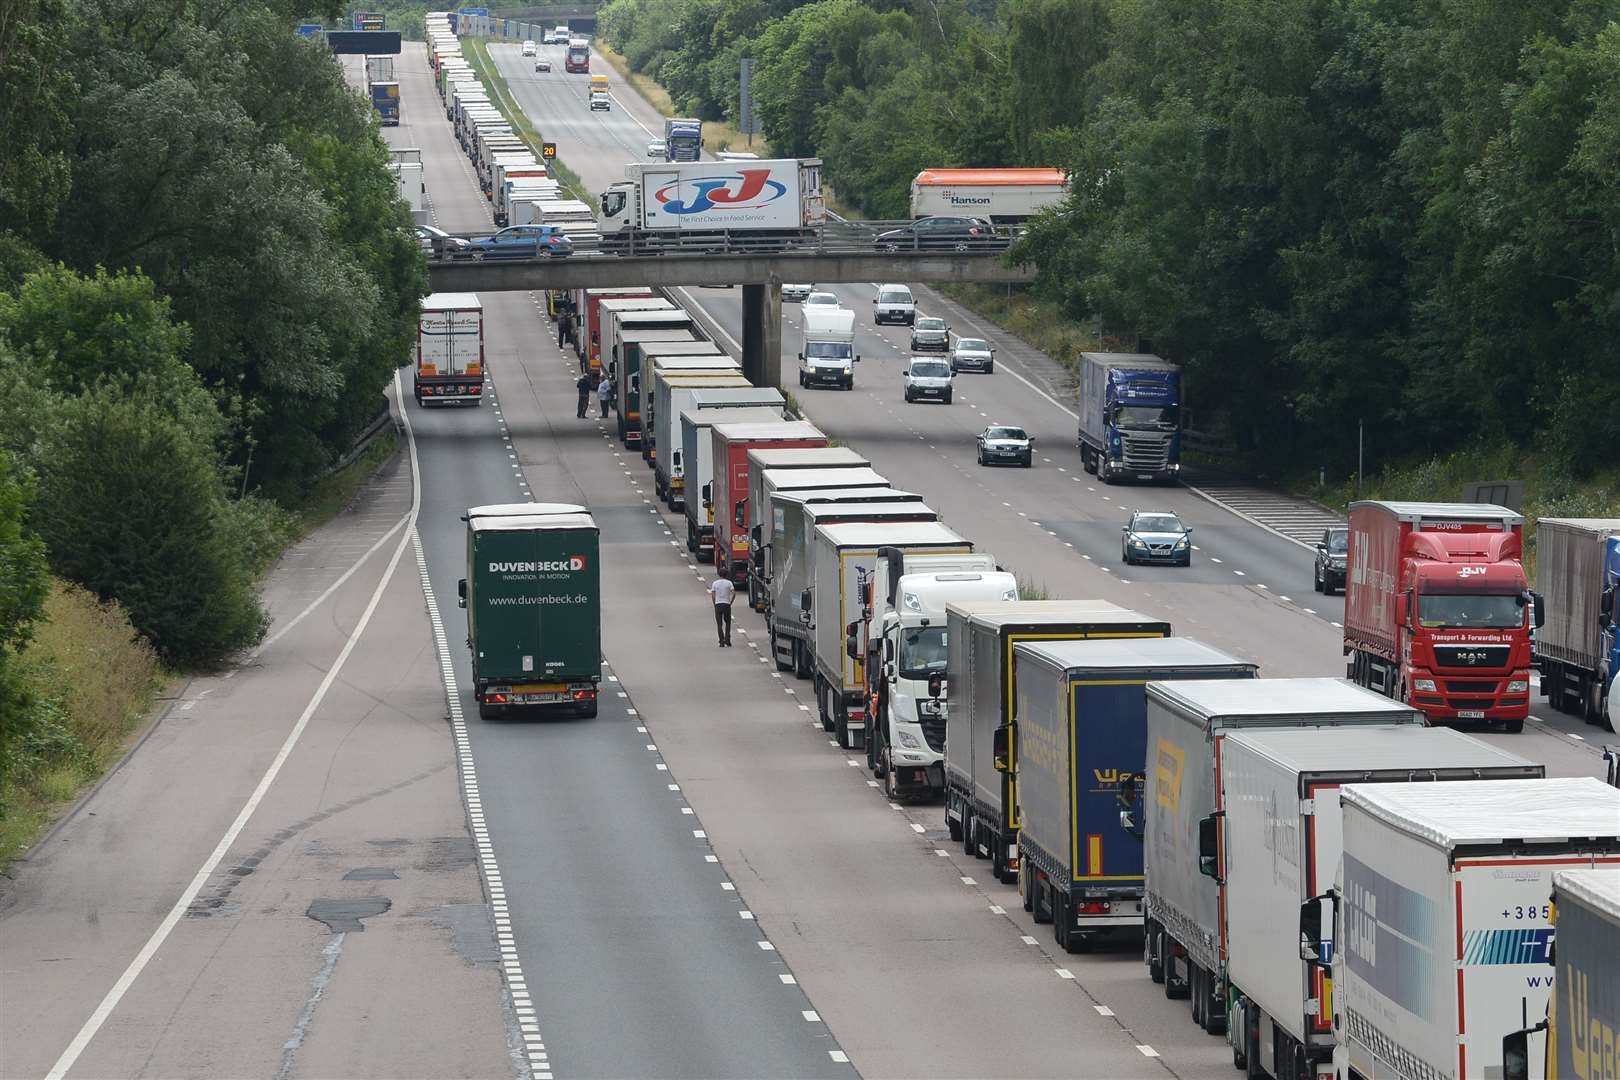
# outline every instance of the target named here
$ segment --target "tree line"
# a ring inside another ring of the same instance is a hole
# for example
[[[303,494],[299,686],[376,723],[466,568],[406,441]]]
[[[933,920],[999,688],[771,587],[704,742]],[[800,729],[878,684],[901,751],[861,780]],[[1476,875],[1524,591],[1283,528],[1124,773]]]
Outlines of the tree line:
[[[1038,220],[1014,253],[1040,268],[1037,293],[1129,344],[1141,340],[1186,366],[1198,426],[1217,428],[1276,473],[1324,466],[1341,477],[1354,467],[1358,429],[1384,459],[1487,441],[1538,453],[1569,477],[1612,462],[1620,433],[1620,244],[1620,2],[1612,0],[822,0],[611,0],[599,17],[605,38],[695,116],[736,118],[739,59],[755,58],[753,92],[766,135],[777,153],[820,156],[837,195],[873,217],[907,216],[910,178],[927,166],[1063,166],[1071,176],[1066,204]]]

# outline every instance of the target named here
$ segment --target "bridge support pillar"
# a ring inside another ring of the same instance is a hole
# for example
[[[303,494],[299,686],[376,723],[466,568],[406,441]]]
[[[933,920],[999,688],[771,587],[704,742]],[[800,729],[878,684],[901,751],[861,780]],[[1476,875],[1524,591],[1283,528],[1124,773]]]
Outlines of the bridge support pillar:
[[[768,283],[742,285],[742,368],[744,376],[756,387],[781,387],[781,282],[774,277]]]

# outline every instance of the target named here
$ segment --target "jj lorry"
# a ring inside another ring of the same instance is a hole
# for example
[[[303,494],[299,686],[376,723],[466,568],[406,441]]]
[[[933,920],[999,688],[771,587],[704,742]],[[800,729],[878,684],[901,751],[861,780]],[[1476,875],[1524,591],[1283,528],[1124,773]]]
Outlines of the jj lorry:
[[[527,503],[481,506],[467,510],[467,576],[458,583],[459,603],[467,611],[467,639],[472,657],[473,690],[481,719],[513,713],[569,712],[587,717],[596,716],[601,668],[599,531],[591,515],[580,505]]]
[[[1229,812],[1222,772],[1224,743],[1228,735],[1240,729],[1364,727],[1421,723],[1421,713],[1336,678],[1263,679],[1148,683],[1146,779],[1140,802],[1146,864],[1145,958],[1152,981],[1163,983],[1167,998],[1192,998],[1193,1018],[1209,1033],[1226,1032],[1228,951],[1223,913],[1230,909],[1226,877],[1209,873],[1218,865],[1219,819]]]
[[[866,742],[867,765],[889,796],[936,794],[943,790],[947,643],[946,604],[1017,600],[1016,577],[999,569],[992,554],[907,554],[895,548],[883,548],[859,591],[861,604],[856,646],[864,661],[869,736]]]
[[[1010,884],[1020,877],[1018,780],[1020,743],[1017,735],[1015,648],[1025,642],[1047,643],[1093,637],[1109,639],[1169,637],[1170,624],[1102,601],[1017,601],[947,605],[946,730],[944,764],[944,818],[950,838],[962,844],[965,854],[988,859],[998,880]],[[1005,753],[998,759],[995,750],[1004,741]]]
[[[778,250],[815,237],[825,219],[819,159],[784,159],[739,163],[701,161],[659,164],[627,163],[624,181],[612,185],[600,197],[599,229],[603,251],[620,254],[682,248],[694,250]]]
[[[1620,587],[1620,519],[1540,518],[1535,536],[1537,554],[1536,591],[1544,601],[1544,620],[1534,636],[1533,649],[1541,677],[1540,690],[1554,710],[1581,715],[1588,724],[1606,723],[1607,702],[1620,669],[1620,634],[1617,630],[1616,594]]]
[[[1082,467],[1107,484],[1117,480],[1172,481],[1178,476],[1182,411],[1180,366],[1150,354],[1086,353],[1080,356],[1078,443]]]
[[[1403,725],[1390,727],[1237,731],[1225,737],[1220,769],[1225,817],[1218,819],[1219,848],[1207,872],[1226,881],[1225,923],[1228,954],[1227,1034],[1235,1060],[1244,1063],[1249,1075],[1285,1080],[1312,1080],[1330,1065],[1332,1056],[1331,989],[1323,971],[1302,960],[1296,939],[1278,928],[1290,926],[1301,906],[1332,887],[1341,854],[1341,788],[1346,785],[1429,783],[1447,781],[1540,779],[1543,767],[1456,731]]]
[[[1362,501],[1351,504],[1343,641],[1350,680],[1421,709],[1430,723],[1464,721],[1501,723],[1510,732],[1520,732],[1528,714],[1532,625],[1540,627],[1542,604],[1530,591],[1521,561],[1523,517],[1511,510],[1492,505]]]
[[[811,539],[811,582],[801,601],[800,618],[809,632],[809,664],[812,669],[819,712],[823,726],[845,750],[863,748],[868,715],[865,693],[865,657],[859,654],[855,637],[861,604],[858,588],[863,574],[873,570],[879,549],[892,548],[908,553],[966,554],[972,552],[972,543],[940,522],[895,522],[889,521],[818,525]]]
[[[1548,949],[1548,965],[1555,968],[1546,1019],[1534,1027],[1511,1033],[1503,1039],[1502,1080],[1529,1080],[1532,1060],[1544,1061],[1543,1077],[1594,1080],[1620,1075],[1620,964],[1614,961],[1620,954],[1620,867],[1556,870],[1552,876],[1550,922],[1556,934],[1557,950]],[[1530,1036],[1543,1032],[1544,1054],[1531,1056],[1529,1045]]]
[[[1572,988],[1546,972],[1554,945],[1551,900],[1554,874],[1575,868],[1620,868],[1620,792],[1591,777],[1473,781],[1444,784],[1348,784],[1340,789],[1342,852],[1335,888],[1300,907],[1299,954],[1331,972],[1334,1045],[1331,1063],[1318,1071],[1353,1080],[1400,1076],[1453,1080],[1499,1075],[1504,1038],[1545,1014],[1554,991],[1563,998]],[[1606,1037],[1589,1014],[1579,1034],[1587,1044],[1574,1072],[1544,1070],[1530,1053],[1531,1079],[1581,1077],[1580,1062],[1591,1065],[1592,1036]],[[1614,952],[1585,957],[1563,940],[1560,926],[1556,959],[1616,969]],[[1615,1075],[1612,1041],[1606,1058],[1588,1078]]]
[[[1133,806],[1137,782],[1146,759],[1145,684],[1185,680],[1254,680],[1257,667],[1191,639],[1163,638],[1030,642],[1015,646],[1020,870],[1025,905],[1038,922],[1051,922],[1056,943],[1068,953],[1087,951],[1101,938],[1140,931],[1143,925],[1145,863],[1142,837],[1130,815],[1121,816],[1121,796]],[[991,748],[1005,760],[1006,748],[998,743]]]
[[[433,293],[421,301],[413,374],[413,392],[418,405],[446,402],[470,402],[476,405],[482,401],[484,350],[482,307],[478,295],[469,293]]]
[[[989,220],[993,224],[1018,224],[1044,210],[1055,208],[1063,202],[1066,192],[1066,175],[1062,170],[1043,168],[942,168],[922,170],[911,184],[911,217],[968,215]]]
[[[801,388],[828,385],[853,390],[853,364],[860,359],[854,352],[854,312],[846,308],[805,305],[802,323],[803,349],[798,355],[798,381]]]
[[[702,121],[698,118],[666,118],[664,122],[665,162],[698,162],[702,155]]]
[[[645,437],[641,407],[643,379],[650,381],[650,374],[655,363],[669,358],[705,357],[722,360],[724,355],[718,345],[710,340],[691,341],[625,342],[616,374],[615,393],[618,399],[617,412],[621,442],[628,448],[633,447],[640,451]]]
[[[702,489],[704,503],[711,525],[713,563],[718,573],[727,576],[737,585],[744,585],[747,579],[749,534],[748,530],[749,452],[754,449],[806,449],[827,447],[827,437],[808,421],[796,420],[765,425],[730,422],[712,425],[709,432],[713,473]]]

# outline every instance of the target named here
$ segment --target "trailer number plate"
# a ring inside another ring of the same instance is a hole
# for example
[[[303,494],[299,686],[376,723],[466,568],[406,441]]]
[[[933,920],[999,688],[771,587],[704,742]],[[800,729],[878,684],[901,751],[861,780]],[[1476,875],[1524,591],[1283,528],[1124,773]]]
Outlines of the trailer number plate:
[[[1458,717],[1464,719],[1485,719],[1485,712],[1482,710],[1458,710]]]

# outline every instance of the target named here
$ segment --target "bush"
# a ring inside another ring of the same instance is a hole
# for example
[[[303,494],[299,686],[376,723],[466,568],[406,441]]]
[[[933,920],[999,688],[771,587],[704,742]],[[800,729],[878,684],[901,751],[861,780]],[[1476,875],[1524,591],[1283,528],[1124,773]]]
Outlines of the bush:
[[[22,526],[30,492],[16,476],[12,457],[0,450],[0,814],[4,808],[3,789],[17,755],[29,736],[33,701],[16,667],[16,652],[27,643],[42,608],[47,582],[44,553],[40,541]]]
[[[242,551],[239,513],[226,506],[211,447],[148,395],[125,398],[121,389],[105,385],[62,405],[60,422],[43,435],[37,457],[43,495],[30,520],[45,541],[54,571],[105,599],[117,600],[165,661],[185,667],[214,664],[261,639],[268,621],[256,595],[255,551]]]

